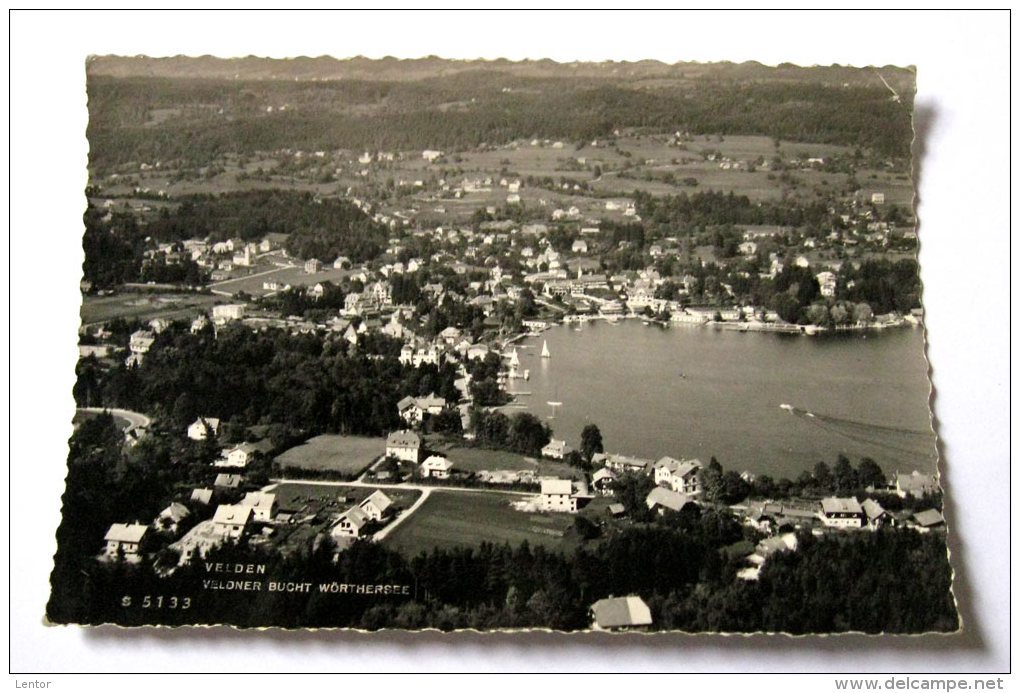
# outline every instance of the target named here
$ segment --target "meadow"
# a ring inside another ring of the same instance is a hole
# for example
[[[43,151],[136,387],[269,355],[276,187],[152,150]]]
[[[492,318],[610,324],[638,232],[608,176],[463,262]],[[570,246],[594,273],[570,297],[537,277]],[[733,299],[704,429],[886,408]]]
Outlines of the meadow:
[[[288,468],[295,468],[338,472],[346,476],[354,477],[359,475],[376,459],[384,453],[384,441],[380,438],[374,438],[325,434],[310,439],[304,443],[288,450],[275,458],[285,474]]]
[[[564,533],[573,525],[574,517],[568,514],[526,513],[515,509],[510,503],[524,496],[495,493],[468,493],[436,489],[414,514],[392,532],[384,541],[385,545],[408,555],[415,555],[436,547],[452,548],[465,547],[476,547],[482,542],[517,545],[525,541],[532,545],[539,545],[554,549],[566,548]]]

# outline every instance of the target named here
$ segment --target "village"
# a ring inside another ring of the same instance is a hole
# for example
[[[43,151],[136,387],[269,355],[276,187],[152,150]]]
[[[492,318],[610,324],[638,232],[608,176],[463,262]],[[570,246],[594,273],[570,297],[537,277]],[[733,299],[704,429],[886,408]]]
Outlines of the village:
[[[804,335],[920,324],[919,308],[878,313],[866,302],[853,299],[857,272],[868,257],[909,256],[917,235],[881,190],[854,192],[824,211],[829,230],[815,233],[783,225],[732,227],[703,247],[669,234],[641,248],[627,234],[648,201],[626,196],[594,197],[582,183],[497,174],[448,176],[450,163],[468,156],[427,149],[418,156],[408,153],[276,152],[274,160],[291,162],[288,175],[313,175],[318,166],[356,167],[361,180],[392,174],[396,166],[416,172],[419,178],[394,181],[403,194],[370,202],[347,189],[354,206],[389,233],[388,245],[376,260],[356,262],[346,255],[300,259],[288,253],[288,234],[269,233],[257,240],[196,238],[150,244],[142,269],[193,263],[209,280],[183,301],[177,288],[152,281],[99,292],[86,283],[80,356],[113,366],[140,367],[164,330],[174,331],[184,319],[192,335],[238,328],[311,335],[374,359],[384,358],[374,341],[377,334],[400,345],[396,360],[404,368],[456,368],[456,396],[407,392],[396,407],[403,429],[392,430],[369,460],[338,480],[308,479],[307,471],[280,465],[286,451],[256,435],[218,450],[211,485],[180,494],[155,518],[110,526],[102,559],[134,561],[151,546],[159,547],[156,568],[166,574],[228,541],[288,552],[298,545],[328,541],[339,552],[356,540],[382,542],[413,529],[416,513],[432,499],[485,495],[522,517],[584,516],[598,526],[635,521],[614,495],[621,479],[649,479],[642,506],[654,517],[720,503],[705,500],[702,461],[665,456],[655,460],[595,451],[582,469],[564,462],[578,457],[563,440],[548,436],[537,457],[509,468],[458,461],[458,449],[434,435],[438,420],[467,446],[477,445],[472,410],[496,411],[516,399],[516,384],[529,378],[517,344],[556,325],[632,319],[654,328],[691,327]],[[796,531],[823,533],[895,527],[927,532],[945,527],[938,509],[886,511],[876,497],[832,496],[819,499],[757,499],[728,507],[748,529],[747,539],[726,550],[747,563],[737,577],[754,581],[769,555],[797,549]],[[697,157],[698,167],[730,171],[798,170],[814,176],[828,167],[824,157],[734,159],[711,147]],[[588,145],[594,156],[563,158],[564,143],[537,140],[504,147],[550,154],[572,171],[608,175],[615,162],[598,141]],[[789,282],[812,283],[805,307],[749,303],[747,286],[753,281]],[[921,499],[938,491],[934,477],[916,473],[898,474],[875,494]],[[216,440],[220,420],[212,410],[189,425],[186,438],[202,445]],[[146,199],[130,209],[145,217],[171,198],[165,190],[135,187],[126,193]],[[96,185],[92,204],[111,219],[124,181],[113,174],[108,192]],[[572,526],[561,522],[524,528],[546,540],[561,541]],[[642,609],[630,599],[607,605],[606,624]],[[133,318],[138,328],[125,337],[110,331],[110,316]],[[251,483],[245,475],[254,465],[275,475],[268,484]],[[689,151],[690,137],[675,132],[664,143],[678,151]],[[158,174],[159,165],[143,165],[137,179]],[[135,443],[146,430],[133,426],[129,438]],[[472,374],[485,375],[493,381],[482,388]],[[617,176],[634,176],[633,161]],[[436,309],[450,317],[437,323]]]

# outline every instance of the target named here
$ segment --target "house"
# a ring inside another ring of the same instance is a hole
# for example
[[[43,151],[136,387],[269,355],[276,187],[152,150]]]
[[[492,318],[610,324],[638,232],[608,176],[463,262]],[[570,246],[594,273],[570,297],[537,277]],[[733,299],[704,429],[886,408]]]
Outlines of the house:
[[[629,472],[650,473],[653,464],[652,460],[617,454],[597,453],[593,456],[592,461],[595,466],[603,466],[617,473]]]
[[[187,431],[187,435],[189,439],[198,441],[205,440],[210,433],[215,437],[218,433],[220,422],[219,418],[207,417],[198,417],[195,422],[189,425]]]
[[[902,498],[909,496],[919,499],[928,494],[934,493],[938,491],[938,485],[934,476],[930,476],[924,475],[915,470],[910,474],[896,474],[895,481],[895,491],[898,496]]]
[[[577,511],[577,497],[574,493],[573,482],[569,479],[546,479],[541,481],[541,507],[545,510],[551,512],[566,512],[573,513]]]
[[[598,494],[606,496],[613,495],[616,482],[617,476],[613,471],[604,467],[595,471],[592,475],[592,486]]]
[[[677,460],[666,455],[653,464],[655,484],[666,487],[677,493],[691,495],[696,495],[701,492],[699,474],[701,466],[700,460]]]
[[[239,320],[244,318],[245,314],[245,304],[225,304],[213,306],[212,311],[213,322],[220,324],[233,320]]]
[[[423,418],[423,410],[417,404],[416,398],[410,396],[406,396],[397,402],[398,413],[405,422],[412,426],[421,422]]]
[[[685,494],[678,493],[663,487],[657,486],[646,496],[646,504],[649,510],[655,511],[662,515],[666,510],[678,512],[689,504],[696,504],[693,498]]]
[[[211,502],[214,490],[206,488],[193,489],[190,499],[191,502],[207,505]],[[219,475],[223,477],[227,475]]]
[[[240,501],[239,505],[251,508],[253,520],[263,522],[269,522],[275,514],[278,508],[275,494],[263,492],[250,492],[245,495],[244,499]]]
[[[412,431],[402,430],[404,431],[395,431],[389,434],[386,441],[385,454],[387,457],[391,456],[401,460],[404,460],[418,464],[421,453],[421,440],[420,436]]]
[[[816,280],[818,281],[821,295],[825,297],[833,297],[836,295],[837,283],[837,276],[832,271],[824,271],[816,274]]]
[[[571,248],[571,252],[574,253],[584,254],[588,252],[588,247],[587,242],[583,239],[578,239],[573,241]]]
[[[449,478],[453,463],[446,458],[437,455],[433,455],[425,459],[421,466],[421,473],[423,477],[428,478],[446,479]]]
[[[375,521],[381,521],[394,502],[380,490],[376,490],[363,501],[359,505],[360,509],[364,511],[369,518]]]
[[[570,449],[563,440],[551,439],[548,444],[541,449],[541,455],[548,458],[561,460],[564,459],[565,455],[570,452]]]
[[[237,474],[229,474],[221,473],[216,476],[214,483],[214,487],[220,489],[233,490],[238,488],[242,481],[242,476]]]
[[[371,518],[368,515],[362,508],[355,506],[342,513],[332,528],[330,533],[334,538],[359,537],[363,528],[371,522]]]
[[[653,623],[649,607],[640,597],[634,595],[625,597],[612,597],[598,601],[591,606],[592,630],[601,631],[614,631],[645,630]]]
[[[242,537],[252,517],[253,512],[251,507],[240,505],[220,504],[216,510],[212,521],[224,538],[231,539],[238,539]]]
[[[255,454],[260,449],[254,443],[243,443],[223,453],[221,457],[214,462],[214,466],[221,467],[229,467],[244,468],[251,462]]]
[[[441,331],[438,336],[445,342],[450,345],[452,345],[460,339],[462,334],[458,328],[451,326]]]
[[[942,514],[937,510],[933,509],[929,509],[916,513],[911,517],[918,532],[927,532],[936,529],[941,529],[945,528],[945,520]]]
[[[829,497],[821,500],[821,520],[826,527],[841,528],[859,528],[863,526],[864,518],[864,511],[855,497],[845,498]]]
[[[192,514],[184,504],[177,502],[173,502],[159,514],[153,524],[153,526],[157,531],[161,530],[173,534],[177,534],[180,523]]]
[[[878,529],[886,525],[890,525],[894,524],[894,517],[880,505],[876,500],[868,498],[860,504],[864,512],[866,525],[870,529]]]
[[[314,274],[322,270],[322,262],[316,258],[312,258],[304,263],[304,270],[306,274]]]
[[[127,366],[139,365],[143,360],[144,355],[148,352],[155,340],[155,334],[147,330],[138,330],[130,335],[129,345],[130,355],[126,361]]]
[[[138,556],[140,544],[145,537],[148,530],[148,526],[136,523],[128,524],[114,523],[110,527],[104,538],[106,542],[105,555],[110,558],[114,558],[122,554],[126,557]]]
[[[620,503],[610,503],[607,508],[607,512],[614,517],[621,517],[626,513],[626,509],[624,505]]]

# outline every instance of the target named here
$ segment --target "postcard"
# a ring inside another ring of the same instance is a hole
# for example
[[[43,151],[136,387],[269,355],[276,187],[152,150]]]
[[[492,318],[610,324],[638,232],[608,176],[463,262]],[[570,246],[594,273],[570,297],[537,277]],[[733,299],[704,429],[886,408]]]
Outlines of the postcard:
[[[959,630],[931,411],[912,158],[915,73],[912,68],[699,63],[406,60],[95,56],[87,62],[89,164],[74,423],[47,617],[53,624],[312,628],[821,634],[954,632]]]

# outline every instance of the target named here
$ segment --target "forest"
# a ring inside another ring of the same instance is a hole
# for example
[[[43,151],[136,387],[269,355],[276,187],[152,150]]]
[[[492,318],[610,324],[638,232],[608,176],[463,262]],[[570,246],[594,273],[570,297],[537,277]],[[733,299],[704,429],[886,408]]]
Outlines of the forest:
[[[90,76],[88,81],[90,166],[102,171],[130,162],[178,162],[186,166],[204,165],[228,153],[249,154],[286,148],[302,150],[370,150],[461,149],[539,137],[581,142],[610,137],[621,127],[729,135],[762,135],[789,140],[865,147],[879,156],[902,157],[909,156],[911,94],[905,94],[907,103],[894,102],[881,82],[873,86],[824,84],[807,81],[684,80],[637,86],[609,77],[560,77],[524,78],[494,69],[481,69],[420,80],[386,81],[350,79],[315,82]],[[154,109],[172,113],[169,118],[153,121]]]
[[[366,335],[356,348],[343,340],[327,341],[316,335],[292,335],[283,330],[253,331],[241,325],[221,327],[215,335],[211,326],[194,335],[182,324],[177,324],[159,334],[141,366],[104,368],[91,357],[79,362],[75,396],[81,406],[121,407],[170,418],[183,428],[198,416],[211,416],[243,426],[277,423],[312,434],[331,433],[377,436],[402,426],[395,404],[405,396],[424,396],[432,392],[455,402],[461,396],[453,383],[457,376],[453,365],[412,367],[399,364],[400,341],[381,334]]]

